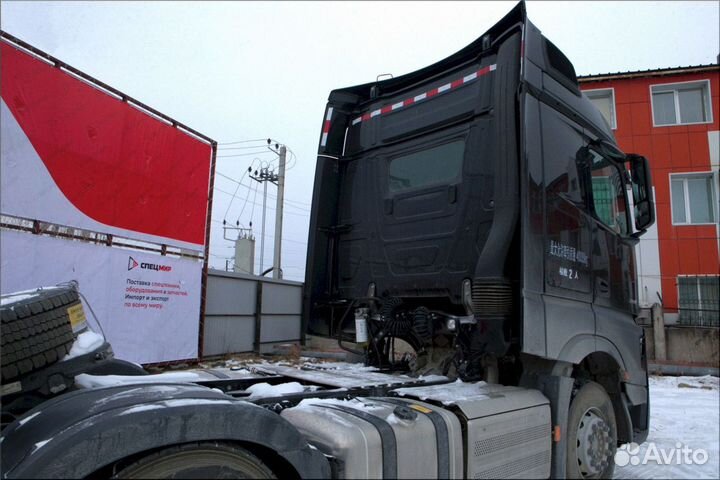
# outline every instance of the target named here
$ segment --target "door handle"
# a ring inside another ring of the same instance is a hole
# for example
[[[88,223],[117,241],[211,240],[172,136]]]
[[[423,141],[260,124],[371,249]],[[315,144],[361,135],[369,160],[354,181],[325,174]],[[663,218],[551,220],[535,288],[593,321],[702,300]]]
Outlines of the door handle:
[[[450,185],[448,188],[448,203],[453,204],[457,201],[457,186],[455,185]]]
[[[390,215],[393,213],[394,207],[394,199],[392,198],[386,198],[383,203],[384,205],[384,212],[386,215]]]
[[[598,279],[598,289],[600,293],[609,293],[610,287],[609,289],[609,285],[607,281],[603,279]]]

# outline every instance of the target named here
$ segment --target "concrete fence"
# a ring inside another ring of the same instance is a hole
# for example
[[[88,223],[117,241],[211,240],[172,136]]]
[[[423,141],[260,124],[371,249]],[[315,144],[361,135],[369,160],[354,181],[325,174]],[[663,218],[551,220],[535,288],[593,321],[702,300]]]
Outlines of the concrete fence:
[[[680,325],[666,325],[662,309],[659,305],[655,305],[650,316],[650,323],[644,327],[646,336],[646,348],[651,372],[659,372],[669,374],[705,374],[718,375],[720,360],[720,329],[715,327]]]
[[[284,280],[276,280],[244,274],[210,269],[208,273],[207,294],[204,325],[203,352],[204,357],[235,353],[250,352],[265,353],[271,351],[275,345],[283,343],[298,343],[301,337],[302,283]]]

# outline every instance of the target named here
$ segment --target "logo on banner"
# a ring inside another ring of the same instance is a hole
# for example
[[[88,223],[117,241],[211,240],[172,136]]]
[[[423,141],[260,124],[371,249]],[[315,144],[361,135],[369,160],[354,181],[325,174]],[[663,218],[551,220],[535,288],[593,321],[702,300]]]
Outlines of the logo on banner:
[[[128,263],[128,271],[133,269],[139,266],[142,269],[148,270],[163,271],[168,272],[172,270],[172,267],[168,265],[157,264],[151,263],[138,263],[133,257],[129,256]]]

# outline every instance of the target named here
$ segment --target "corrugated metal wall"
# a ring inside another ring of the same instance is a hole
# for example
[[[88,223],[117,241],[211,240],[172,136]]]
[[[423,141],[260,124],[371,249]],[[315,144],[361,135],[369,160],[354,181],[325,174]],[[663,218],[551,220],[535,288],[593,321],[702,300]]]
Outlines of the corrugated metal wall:
[[[283,280],[276,280],[244,274],[209,269],[208,273],[207,298],[205,314],[203,344],[203,357],[212,356],[230,353],[255,352],[265,353],[272,350],[274,345],[282,343],[299,342],[301,338],[302,283]]]

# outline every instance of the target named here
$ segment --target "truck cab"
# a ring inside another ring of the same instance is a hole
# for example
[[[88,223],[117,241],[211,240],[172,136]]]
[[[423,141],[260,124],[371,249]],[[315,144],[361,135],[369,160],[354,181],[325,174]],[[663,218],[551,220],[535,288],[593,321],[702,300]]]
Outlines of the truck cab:
[[[93,384],[45,401],[13,420],[1,433],[3,476],[12,478],[612,478],[616,447],[629,442],[643,443],[648,433],[649,401],[644,336],[636,322],[638,303],[634,245],[655,219],[648,160],[621,151],[600,112],[580,92],[571,62],[529,21],[522,2],[479,39],[445,59],[411,74],[331,91],[321,127],[309,234],[303,319],[306,333],[334,338],[339,346],[363,358],[366,365],[302,364],[302,368],[261,362],[241,372],[206,372],[190,381],[150,375],[85,379]]]
[[[567,57],[528,20],[523,2],[487,32],[458,53],[425,68],[396,78],[335,90],[330,94],[320,138],[309,238],[304,312],[308,333],[336,338],[341,346],[359,353],[359,343],[367,363],[375,367],[516,385],[539,386],[547,376],[569,385],[571,400],[588,382],[601,386],[613,405],[615,444],[644,441],[648,428],[647,372],[643,330],[635,321],[639,309],[634,245],[655,219],[647,159],[620,151],[608,123],[579,89],[574,69]],[[591,468],[580,473],[592,475],[603,471]]]

